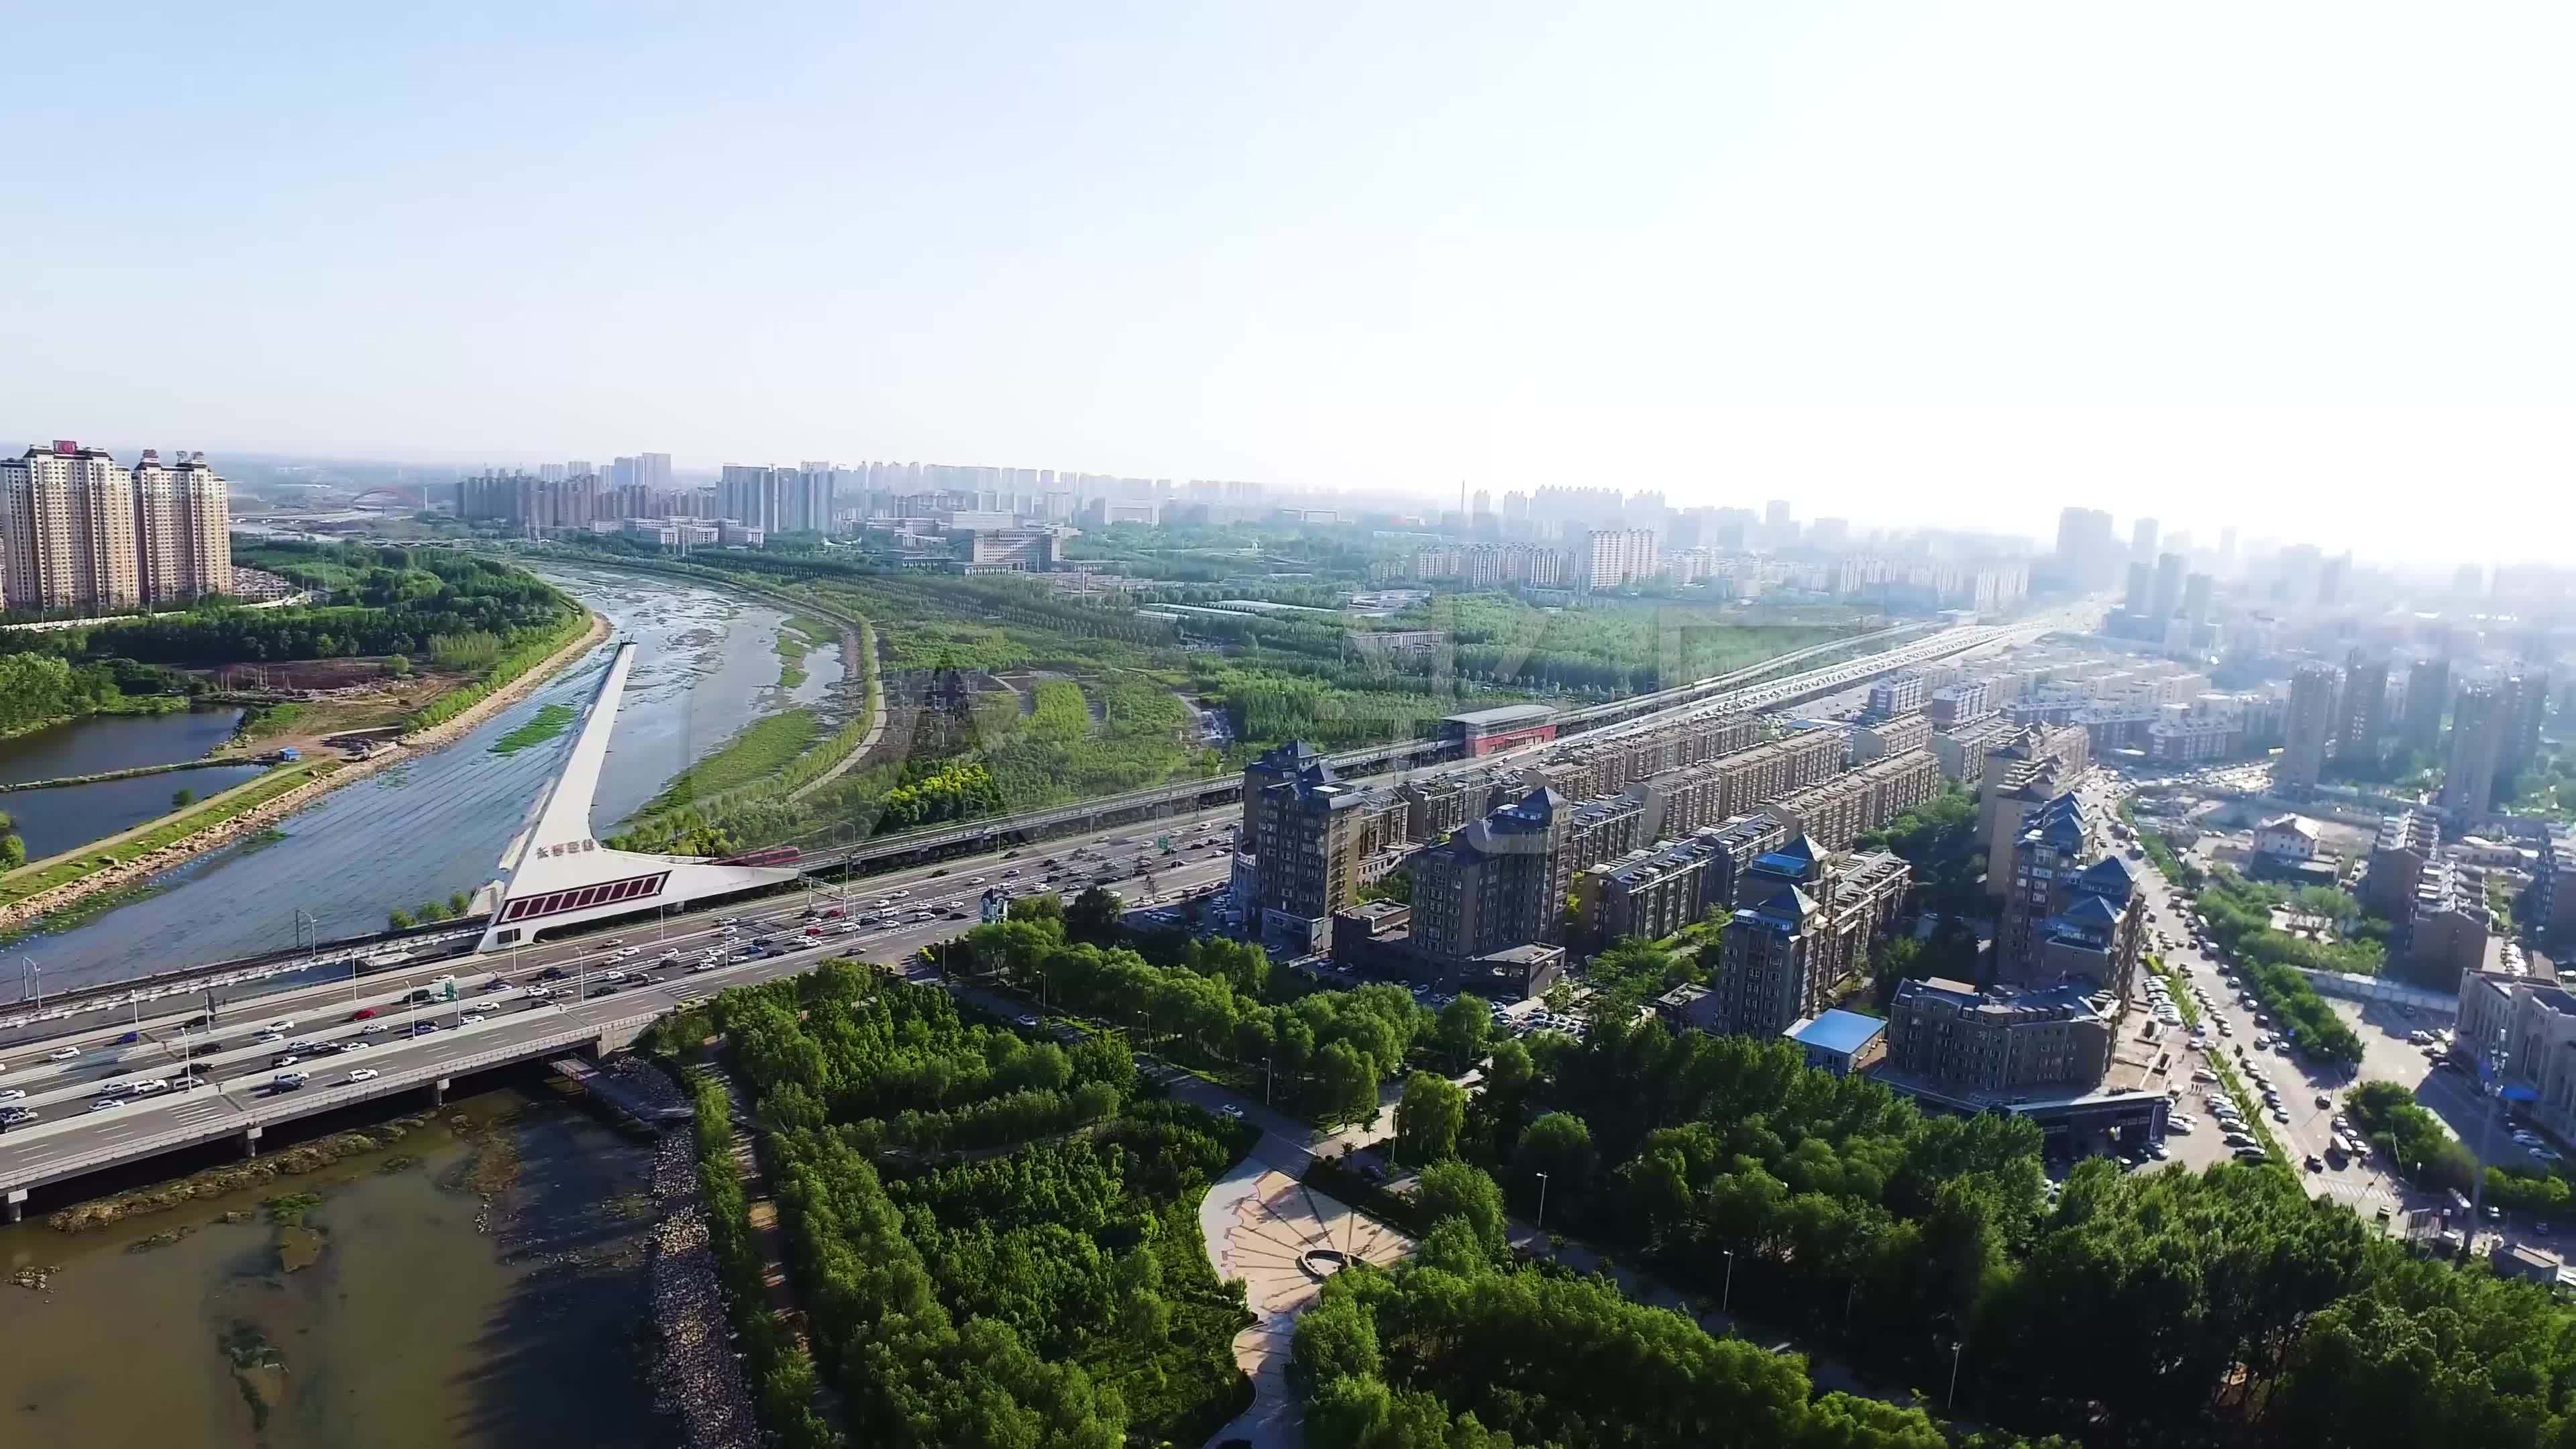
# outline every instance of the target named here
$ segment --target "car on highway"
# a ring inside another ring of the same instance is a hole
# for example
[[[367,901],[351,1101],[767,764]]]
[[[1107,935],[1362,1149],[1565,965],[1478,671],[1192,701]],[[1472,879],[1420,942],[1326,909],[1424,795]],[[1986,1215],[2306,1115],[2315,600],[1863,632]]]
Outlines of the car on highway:
[[[270,1086],[273,1092],[293,1091],[302,1088],[309,1080],[309,1074],[297,1070],[275,1074],[272,1078]]]
[[[533,979],[542,982],[558,981],[565,978],[569,973],[560,967],[550,966],[537,973]]]
[[[541,986],[533,986],[526,989],[524,993],[526,999],[533,1001],[539,1001],[551,999],[553,992],[552,988]]]
[[[273,1056],[271,1064],[272,1068],[290,1066],[299,1062],[301,1058],[299,1054],[289,1052]]]
[[[487,1014],[480,1012],[465,1012],[459,1017],[460,1025],[469,1025],[486,1023],[490,1018]]]
[[[602,973],[601,980],[610,983],[621,983],[630,979],[631,973],[621,970],[612,970]]]
[[[353,1022],[373,1020],[378,1014],[378,1009],[374,1007],[364,1007],[353,1012],[345,1019]]]
[[[94,1112],[105,1110],[116,1107],[122,1104],[125,1098],[121,1096],[95,1098],[89,1105],[88,1110]]]
[[[146,1079],[136,1081],[133,1085],[133,1095],[140,1096],[158,1095],[169,1090],[169,1083],[162,1079]]]
[[[417,1036],[435,1033],[440,1029],[437,1023],[430,1021],[423,1021],[413,1024],[410,1029],[410,1034]]]
[[[374,1021],[360,1028],[360,1035],[370,1035],[383,1033],[391,1029],[390,1024],[382,1021]]]
[[[1220,1112],[1229,1118],[1242,1121],[1246,1115],[1245,1109],[1240,1105],[1231,1103],[1221,1105]]]
[[[22,1125],[38,1120],[39,1113],[31,1109],[21,1108],[0,1109],[0,1131],[5,1131],[8,1127]]]
[[[376,1079],[380,1074],[376,1069],[368,1068],[358,1068],[348,1073],[348,1081],[353,1083],[367,1081]]]
[[[26,1098],[27,1092],[23,1089],[11,1088],[0,1091],[0,1103],[22,1101]]]
[[[71,1047],[64,1047],[47,1054],[46,1060],[50,1062],[57,1062],[73,1060],[81,1055],[80,1049]]]

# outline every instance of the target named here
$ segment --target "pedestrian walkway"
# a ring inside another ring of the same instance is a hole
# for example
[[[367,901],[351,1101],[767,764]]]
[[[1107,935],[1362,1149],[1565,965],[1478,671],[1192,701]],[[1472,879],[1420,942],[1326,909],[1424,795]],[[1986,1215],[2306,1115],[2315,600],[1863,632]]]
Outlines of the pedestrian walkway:
[[[1244,1439],[1258,1449],[1300,1449],[1303,1439],[1301,1406],[1287,1378],[1296,1316],[1317,1299],[1324,1278],[1348,1261],[1391,1264],[1412,1253],[1412,1240],[1269,1165],[1257,1153],[1246,1158],[1210,1189],[1200,1208],[1202,1234],[1219,1277],[1243,1279],[1256,1323],[1236,1336],[1235,1362],[1253,1380],[1254,1402],[1243,1414],[1217,1431],[1210,1444]]]

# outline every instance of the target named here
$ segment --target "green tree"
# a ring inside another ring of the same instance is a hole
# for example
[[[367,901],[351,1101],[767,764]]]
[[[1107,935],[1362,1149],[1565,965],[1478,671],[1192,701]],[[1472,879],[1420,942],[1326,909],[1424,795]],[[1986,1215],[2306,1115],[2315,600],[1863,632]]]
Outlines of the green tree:
[[[463,918],[469,913],[471,906],[471,896],[462,890],[451,893],[446,902],[447,912],[450,918]]]
[[[1103,887],[1094,886],[1084,890],[1067,908],[1065,914],[1065,934],[1068,940],[1078,943],[1105,946],[1116,945],[1120,939],[1123,901],[1119,895]]]
[[[185,809],[195,801],[196,795],[192,788],[182,787],[173,792],[171,799],[171,805],[174,810]]]
[[[1457,1071],[1464,1072],[1483,1056],[1492,1031],[1491,1013],[1483,998],[1462,992],[1438,1012],[1434,1038],[1437,1048],[1448,1057]]]
[[[1453,1217],[1466,1221],[1489,1256],[1501,1254],[1507,1247],[1508,1221],[1502,1195],[1493,1178],[1481,1169],[1454,1159],[1434,1163],[1420,1171],[1412,1193],[1418,1219],[1428,1226]]]
[[[1377,1377],[1382,1371],[1382,1358],[1375,1322],[1365,1307],[1353,1297],[1336,1295],[1318,1303],[1298,1317],[1292,1340],[1292,1367],[1308,1383],[1340,1377]]]
[[[1061,937],[1067,920],[1065,905],[1060,894],[1050,891],[1012,900],[1005,911],[1008,919],[1028,922],[1034,925],[1053,924]]]
[[[388,927],[394,931],[402,931],[412,928],[417,923],[411,912],[398,908],[388,911]]]
[[[1467,1094],[1452,1082],[1430,1073],[1417,1071],[1409,1075],[1396,1111],[1395,1154],[1400,1161],[1418,1166],[1454,1156],[1466,1118]]]
[[[1336,1040],[1324,1044],[1315,1057],[1316,1118],[1330,1127],[1373,1121],[1379,1110],[1379,1077],[1369,1057],[1346,1041]]]
[[[1559,1194],[1579,1191],[1587,1179],[1593,1163],[1594,1151],[1591,1132],[1583,1119],[1566,1111],[1550,1111],[1531,1122],[1518,1139],[1512,1165],[1519,1170],[1546,1173]]]
[[[13,869],[25,864],[27,856],[23,839],[15,833],[0,835],[0,869]]]

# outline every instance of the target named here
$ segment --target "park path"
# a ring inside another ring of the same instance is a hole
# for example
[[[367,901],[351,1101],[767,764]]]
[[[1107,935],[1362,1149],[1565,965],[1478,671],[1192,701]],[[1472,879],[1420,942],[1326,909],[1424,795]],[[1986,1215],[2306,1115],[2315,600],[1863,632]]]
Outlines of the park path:
[[[1415,1244],[1393,1229],[1304,1184],[1269,1161],[1258,1148],[1213,1185],[1200,1207],[1201,1230],[1219,1277],[1243,1279],[1256,1323],[1239,1333],[1233,1347],[1237,1364],[1253,1380],[1252,1406],[1212,1435],[1210,1445],[1243,1439],[1258,1449],[1300,1449],[1303,1443],[1302,1407],[1288,1380],[1295,1317],[1318,1298],[1328,1263],[1308,1256],[1322,1251],[1350,1259],[1388,1265],[1410,1254]]]

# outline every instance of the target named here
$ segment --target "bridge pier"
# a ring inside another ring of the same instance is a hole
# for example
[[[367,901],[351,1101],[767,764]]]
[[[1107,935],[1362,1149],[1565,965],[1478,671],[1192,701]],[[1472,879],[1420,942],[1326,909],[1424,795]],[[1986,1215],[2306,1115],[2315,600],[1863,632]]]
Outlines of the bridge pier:
[[[23,1220],[24,1206],[29,1196],[29,1190],[24,1188],[9,1189],[5,1196],[5,1221],[13,1225]]]
[[[430,1089],[433,1108],[443,1107],[446,1092],[451,1084],[451,1078],[441,1078],[431,1084]]]
[[[243,1142],[245,1158],[256,1158],[260,1139],[264,1130],[256,1124],[244,1129]]]

